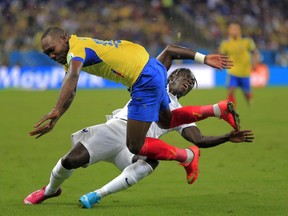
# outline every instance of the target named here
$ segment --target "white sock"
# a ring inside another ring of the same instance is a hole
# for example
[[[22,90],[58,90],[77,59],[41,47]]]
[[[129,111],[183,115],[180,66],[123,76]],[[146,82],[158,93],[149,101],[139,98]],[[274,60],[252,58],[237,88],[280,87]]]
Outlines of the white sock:
[[[44,194],[47,196],[55,194],[63,182],[71,176],[74,170],[75,169],[69,170],[68,170],[62,166],[61,159],[60,159],[55,166],[52,171],[50,177],[50,181],[48,185],[46,186]]]
[[[194,156],[193,150],[192,152],[190,149],[185,149],[187,153],[187,159],[182,163],[184,164],[188,164],[193,160]]]
[[[221,111],[218,105],[219,104],[214,104],[213,107],[215,117],[216,117],[220,118],[221,116]]]
[[[150,174],[153,170],[151,166],[146,162],[142,160],[138,160],[138,161],[124,169],[121,174],[105,185],[102,188],[95,190],[99,195],[102,198],[108,195],[125,189],[135,184],[142,179]]]

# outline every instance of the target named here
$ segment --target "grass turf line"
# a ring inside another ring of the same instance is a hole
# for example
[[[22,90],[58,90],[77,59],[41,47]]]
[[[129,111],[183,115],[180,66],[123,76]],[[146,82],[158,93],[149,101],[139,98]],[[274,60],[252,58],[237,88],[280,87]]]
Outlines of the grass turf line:
[[[188,185],[185,180],[185,171],[175,162],[161,162],[157,170],[150,176],[128,190],[107,197],[92,209],[88,210],[78,208],[77,203],[80,196],[103,185],[117,175],[119,171],[110,164],[102,162],[85,169],[77,169],[71,178],[63,184],[63,193],[60,197],[48,200],[41,205],[33,206],[22,205],[23,198],[31,192],[47,184],[52,169],[56,163],[70,148],[70,134],[86,126],[105,122],[105,115],[118,108],[122,107],[129,100],[129,93],[124,90],[79,90],[71,107],[58,123],[52,132],[36,140],[28,135],[34,124],[55,105],[59,91],[44,91],[36,92],[8,90],[0,92],[1,104],[1,146],[0,157],[1,163],[0,170],[1,176],[0,215],[84,215],[189,215],[286,215],[288,211],[287,170],[287,124],[288,120],[287,111],[287,87],[274,87],[276,88],[254,89],[254,102],[252,107],[248,108],[241,93],[237,92],[238,103],[236,109],[240,114],[242,129],[253,129],[256,139],[254,143],[233,144],[229,143],[213,148],[202,150],[199,164],[200,172],[198,180],[192,185]],[[195,90],[184,98],[180,100],[183,105],[197,105],[214,103],[226,98],[226,90],[221,88],[210,90]],[[215,135],[227,133],[231,130],[228,124],[215,118],[196,123],[204,135]],[[184,148],[190,144],[176,133],[172,133],[162,138],[168,142]]]

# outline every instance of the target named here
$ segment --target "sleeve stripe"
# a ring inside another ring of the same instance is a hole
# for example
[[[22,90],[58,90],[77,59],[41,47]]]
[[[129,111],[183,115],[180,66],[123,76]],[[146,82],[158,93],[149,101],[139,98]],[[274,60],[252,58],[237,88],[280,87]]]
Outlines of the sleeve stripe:
[[[75,60],[79,61],[84,62],[84,59],[80,57],[74,57],[70,60]]]

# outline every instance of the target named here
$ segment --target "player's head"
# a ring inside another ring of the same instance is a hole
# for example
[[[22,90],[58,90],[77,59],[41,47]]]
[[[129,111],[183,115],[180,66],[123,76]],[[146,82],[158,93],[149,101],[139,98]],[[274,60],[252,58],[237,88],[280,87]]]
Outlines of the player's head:
[[[43,52],[47,55],[52,59],[63,65],[67,63],[67,54],[69,50],[69,36],[63,29],[56,27],[51,27],[47,29],[46,29],[43,34],[41,38],[41,45]]]
[[[236,38],[240,37],[242,34],[241,26],[239,22],[233,21],[231,21],[228,26],[228,33],[229,37]]]
[[[187,94],[193,89],[195,85],[198,86],[197,81],[193,73],[190,69],[186,68],[179,68],[171,72],[171,73],[168,78],[168,84],[169,92],[179,98],[186,95]]]

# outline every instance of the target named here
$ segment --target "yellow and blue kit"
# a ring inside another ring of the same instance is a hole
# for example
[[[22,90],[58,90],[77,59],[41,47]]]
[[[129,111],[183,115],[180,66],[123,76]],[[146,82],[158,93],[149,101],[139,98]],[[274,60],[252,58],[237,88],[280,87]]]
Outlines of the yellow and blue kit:
[[[128,118],[136,120],[149,122],[158,121],[159,111],[161,110],[168,109],[170,100],[166,90],[167,82],[167,69],[156,59],[150,56],[143,46],[125,40],[109,41],[100,40],[87,37],[78,37],[75,35],[71,35],[69,42],[69,50],[67,54],[67,64],[63,67],[67,72],[70,61],[77,60],[83,63],[82,71],[117,82],[121,83],[130,88],[131,97],[131,101],[128,107]]]
[[[224,54],[229,56],[232,61],[234,62],[234,66],[230,69],[228,69],[228,73],[234,76],[239,77],[249,77],[252,69],[252,65],[251,52],[255,50],[256,47],[254,42],[252,38],[246,37],[240,37],[236,39],[235,40],[231,38],[227,40],[222,41],[219,48],[220,53]]]
[[[70,48],[67,55],[67,64],[64,69],[67,71],[69,63],[72,59],[82,61],[83,63],[82,71],[117,82],[119,82],[129,87],[131,87],[135,82],[149,59],[149,55],[145,49],[141,46],[137,44],[127,41],[123,40],[113,41],[105,41],[91,38],[87,37],[78,37],[75,35],[71,35],[69,42],[69,46]]]

